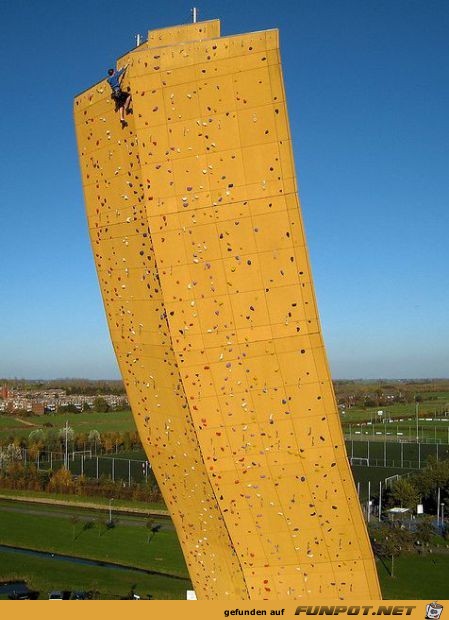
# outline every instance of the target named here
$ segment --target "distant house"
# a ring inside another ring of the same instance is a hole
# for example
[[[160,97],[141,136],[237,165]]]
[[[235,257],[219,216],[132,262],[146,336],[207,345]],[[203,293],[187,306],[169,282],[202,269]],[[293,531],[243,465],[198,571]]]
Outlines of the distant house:
[[[32,402],[32,413],[36,415],[44,415],[45,411],[45,408],[43,403],[41,402]]]

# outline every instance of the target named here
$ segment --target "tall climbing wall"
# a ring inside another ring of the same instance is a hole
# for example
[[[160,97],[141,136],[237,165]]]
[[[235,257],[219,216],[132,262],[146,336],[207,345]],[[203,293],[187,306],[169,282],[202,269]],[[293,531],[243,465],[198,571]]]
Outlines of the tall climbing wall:
[[[89,229],[111,336],[141,438],[175,524],[198,598],[238,599],[337,598],[380,598],[376,570],[347,459],[319,323],[298,200],[276,29],[222,38],[218,19],[150,32],[147,42],[119,60],[118,66],[128,65],[123,84],[133,95],[133,112],[122,129],[105,80],[75,98],[75,118]]]

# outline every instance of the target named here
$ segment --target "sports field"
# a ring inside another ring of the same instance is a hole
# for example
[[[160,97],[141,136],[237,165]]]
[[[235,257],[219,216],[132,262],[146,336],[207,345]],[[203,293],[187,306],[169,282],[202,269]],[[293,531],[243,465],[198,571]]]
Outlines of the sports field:
[[[420,419],[417,427],[416,420],[408,419],[390,420],[392,421],[381,423],[371,423],[371,422],[352,424],[343,424],[344,433],[347,438],[385,438],[388,440],[403,440],[440,443],[449,443],[449,418],[447,421],[443,418],[438,418],[434,420],[430,418],[424,420]]]
[[[348,457],[352,465],[366,465],[372,467],[387,467],[401,469],[405,468],[412,469],[419,469],[425,466],[429,457],[433,457],[439,460],[449,459],[449,444],[431,443],[417,443],[394,440],[382,440],[377,438],[374,440],[370,439],[362,440],[356,439],[346,440],[346,448]]]

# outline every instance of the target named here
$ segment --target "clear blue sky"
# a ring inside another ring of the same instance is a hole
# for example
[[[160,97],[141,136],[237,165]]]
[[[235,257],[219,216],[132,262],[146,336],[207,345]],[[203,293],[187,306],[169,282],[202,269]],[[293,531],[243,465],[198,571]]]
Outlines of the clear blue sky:
[[[381,377],[449,377],[449,3],[445,0],[346,0],[212,1],[199,3],[200,19],[221,18],[223,35],[279,27],[281,47],[300,192],[322,324],[334,378]],[[136,33],[189,21],[193,1],[89,0],[0,0],[0,44],[2,71],[0,198],[0,377],[52,378],[67,377],[113,378],[119,375],[108,333],[88,239],[72,118],[72,97],[101,78],[115,59],[133,46]]]

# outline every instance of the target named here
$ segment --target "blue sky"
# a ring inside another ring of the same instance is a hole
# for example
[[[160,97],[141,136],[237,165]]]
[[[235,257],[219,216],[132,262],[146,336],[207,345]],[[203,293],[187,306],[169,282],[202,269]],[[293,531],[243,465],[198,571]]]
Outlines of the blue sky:
[[[303,214],[324,335],[333,378],[384,377],[449,377],[449,3],[445,0],[324,0],[221,2],[213,0],[199,4],[200,19],[221,18],[223,35],[278,27]],[[39,378],[68,377],[114,378],[118,371],[109,337],[88,239],[72,117],[73,96],[101,78],[116,58],[134,46],[134,34],[190,21],[191,3],[178,0],[158,4],[137,0],[79,0],[73,3],[60,0],[0,0],[0,49],[2,61],[3,103],[0,121],[2,152],[0,171],[0,377]]]

